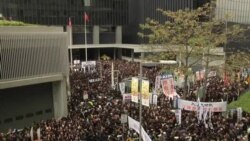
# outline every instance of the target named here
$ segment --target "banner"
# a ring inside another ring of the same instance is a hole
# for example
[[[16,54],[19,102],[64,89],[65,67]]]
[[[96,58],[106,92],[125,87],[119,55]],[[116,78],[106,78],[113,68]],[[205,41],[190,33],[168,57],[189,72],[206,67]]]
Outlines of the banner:
[[[128,116],[128,120],[129,128],[134,129],[139,135],[140,133],[140,123],[132,118]],[[149,136],[145,131],[143,127],[141,127],[141,133],[142,135],[141,136],[143,140],[144,141],[151,141],[150,137]]]
[[[131,100],[131,94],[127,93],[128,94],[122,94],[123,98],[123,102],[130,102]]]
[[[121,114],[121,123],[124,124],[122,123],[127,123],[127,121],[128,115],[126,114]]]
[[[98,78],[94,79],[89,79],[89,83],[92,83],[101,81],[101,78]]]
[[[197,71],[196,74],[196,80],[198,81],[204,79],[205,75],[205,70],[203,69],[204,70]]]
[[[137,103],[138,103],[138,78],[134,77],[132,77],[131,84],[131,101]]]
[[[83,93],[83,99],[86,100],[88,99],[88,93],[89,92],[85,91]]]
[[[119,82],[119,86],[121,94],[124,94],[125,92],[125,82],[121,82],[120,84]]]
[[[227,109],[227,102],[200,102],[200,107],[198,103],[198,102],[183,100],[184,99],[179,99],[178,102],[178,106],[181,110],[182,109],[189,111],[197,111],[198,109],[198,107],[203,108],[202,111],[212,110],[210,111],[212,112],[225,112]]]
[[[157,105],[157,101],[158,95],[157,94],[153,94],[153,103],[151,104]]]
[[[213,77],[214,77],[218,74],[217,73],[216,71],[210,71],[208,74],[208,78]]]
[[[176,119],[178,123],[178,125],[181,125],[181,109],[176,109],[175,112]]]
[[[155,90],[156,90],[160,89],[161,81],[161,76],[156,76],[155,83]]]
[[[149,107],[149,81],[147,80],[142,80],[142,105],[144,105]]]
[[[242,108],[240,107],[236,109],[237,111],[237,119],[239,122],[242,118]]]
[[[161,80],[163,93],[165,94],[165,96],[169,97],[173,96],[175,91],[174,88],[174,82],[173,77],[164,79]]]

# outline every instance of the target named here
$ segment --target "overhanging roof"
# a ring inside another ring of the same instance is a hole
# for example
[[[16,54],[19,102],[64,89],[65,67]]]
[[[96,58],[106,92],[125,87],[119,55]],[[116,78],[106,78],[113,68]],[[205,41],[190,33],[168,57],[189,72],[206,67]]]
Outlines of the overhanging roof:
[[[145,45],[135,44],[88,44],[87,43],[87,48],[115,48],[130,49],[134,50],[134,53],[147,52],[161,52],[166,51],[166,48],[162,47],[164,46],[160,46],[156,45],[155,47]],[[225,54],[222,47],[221,49],[220,47],[218,48],[212,49],[210,50],[210,54],[217,55],[223,55]],[[80,45],[72,45],[67,48],[71,49],[84,49],[86,46],[86,45],[82,44]],[[178,51],[178,47],[174,48],[175,51]]]

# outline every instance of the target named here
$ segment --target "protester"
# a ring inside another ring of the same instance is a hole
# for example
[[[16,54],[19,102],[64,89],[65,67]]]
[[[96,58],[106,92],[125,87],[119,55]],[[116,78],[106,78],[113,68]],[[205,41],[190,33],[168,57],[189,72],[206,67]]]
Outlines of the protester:
[[[114,66],[114,70],[118,70],[119,73],[118,82],[130,77],[139,75],[139,63],[131,62],[120,60],[113,60],[111,61],[103,61],[97,62],[95,68],[88,70],[70,71],[71,95],[68,102],[69,115],[58,120],[52,119],[35,123],[32,128],[34,130],[33,135],[34,140],[38,139],[37,128],[41,129],[41,140],[46,141],[73,141],[77,140],[82,141],[120,141],[129,138],[138,138],[138,134],[133,130],[129,129],[127,124],[122,125],[120,119],[121,114],[126,113],[139,122],[139,105],[133,102],[123,103],[122,96],[119,91],[111,88],[111,63],[113,62]],[[159,140],[170,141],[178,140],[182,141],[189,140],[195,141],[216,140],[241,140],[247,133],[247,129],[250,125],[250,115],[244,112],[242,116],[242,120],[238,120],[232,116],[226,116],[221,113],[214,113],[211,117],[211,121],[207,120],[207,125],[198,121],[196,112],[182,111],[182,121],[180,125],[177,122],[175,115],[172,111],[172,104],[170,99],[162,94],[158,96],[158,101],[157,105],[152,105],[148,107],[143,106],[142,111],[143,115],[142,122],[142,126],[153,141]],[[208,81],[207,94],[203,101],[235,101],[244,90],[243,85],[237,85],[237,83],[231,83],[230,86],[225,86],[222,79],[218,77],[213,77]],[[20,140],[30,140],[30,133],[31,127],[25,128],[21,131],[11,131],[6,134],[0,134],[0,141],[5,140],[9,141]],[[155,77],[160,73],[160,67],[151,67],[149,68],[143,68],[143,75],[149,79],[151,86],[154,86]],[[197,101],[197,90],[199,85],[195,84],[191,89],[191,91],[186,97],[187,99]],[[176,88],[179,95],[184,96],[183,88]],[[89,81],[92,79],[101,80],[95,82]],[[83,96],[87,94],[87,98]]]

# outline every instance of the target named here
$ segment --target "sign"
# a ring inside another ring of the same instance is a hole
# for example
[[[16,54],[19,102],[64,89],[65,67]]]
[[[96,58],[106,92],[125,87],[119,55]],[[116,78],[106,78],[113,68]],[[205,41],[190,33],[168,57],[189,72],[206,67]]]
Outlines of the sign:
[[[131,86],[131,101],[137,103],[138,103],[138,78],[134,77],[132,77]]]
[[[153,103],[151,104],[157,105],[158,94],[157,96],[157,94],[153,94]]]
[[[96,66],[96,61],[89,61],[85,62],[87,61],[83,61],[82,60],[81,65],[82,68],[90,66]],[[80,59],[78,63],[80,64]]]
[[[173,77],[164,79],[161,80],[163,93],[166,95],[164,96],[170,97],[168,96],[174,95],[174,82]]]
[[[127,121],[128,115],[126,114],[121,114],[121,122],[122,124],[127,123]]]
[[[199,102],[199,103],[197,102],[184,100],[182,99],[178,99],[178,106],[181,110],[182,109],[189,111],[196,111],[199,109],[197,108],[202,108],[202,111],[207,111],[211,110],[211,112],[225,112],[227,109],[227,102]]]
[[[205,75],[205,70],[203,69],[204,70],[197,71],[196,74],[196,80],[198,81],[204,79]]]
[[[131,94],[127,93],[128,94],[122,94],[123,98],[123,102],[130,102],[131,100]]]
[[[121,94],[124,94],[125,92],[125,82],[121,82],[120,84],[119,82],[119,86]]]
[[[242,108],[240,107],[236,109],[237,111],[237,119],[239,122],[242,118]]]
[[[216,71],[210,71],[208,74],[208,78],[210,77],[214,77],[218,74],[217,73]]]
[[[83,99],[86,100],[88,99],[88,95],[87,91],[84,91],[83,94]]]
[[[181,109],[176,109],[175,112],[176,119],[179,125],[181,125]]]
[[[160,89],[161,81],[161,76],[156,76],[155,83],[155,90],[156,90]]]
[[[74,59],[73,64],[76,65],[80,64],[80,60],[75,60]]]
[[[92,83],[101,81],[101,78],[98,78],[94,79],[89,79],[89,82]]]
[[[147,80],[142,80],[142,105],[150,107],[149,106],[149,81]]]

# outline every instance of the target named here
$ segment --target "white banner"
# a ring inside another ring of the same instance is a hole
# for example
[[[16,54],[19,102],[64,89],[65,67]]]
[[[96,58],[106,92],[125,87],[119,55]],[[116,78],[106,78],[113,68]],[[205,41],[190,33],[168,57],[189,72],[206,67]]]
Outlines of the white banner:
[[[128,115],[126,114],[121,114],[121,121],[122,125],[123,123],[127,123]]]
[[[238,108],[237,109],[237,119],[239,122],[242,118],[242,108],[240,107]]]
[[[211,71],[208,73],[208,77],[215,77],[217,74],[217,72],[215,71]]]
[[[181,109],[176,109],[175,112],[176,119],[179,125],[181,125]]]
[[[131,100],[131,94],[127,93],[128,94],[122,94],[123,98],[123,102],[130,102]]]
[[[161,81],[161,76],[156,76],[155,83],[155,90],[156,90],[160,89]]]
[[[101,78],[98,78],[94,79],[89,79],[89,82],[92,83],[101,81]]]
[[[134,77],[132,77],[131,86],[131,101],[137,103],[138,103],[138,84],[139,86],[138,82],[138,78]]]
[[[87,91],[84,91],[83,94],[83,99],[86,100],[88,99],[88,95]]]
[[[211,110],[211,112],[225,112],[227,109],[227,102],[200,102],[200,108],[203,108],[202,111],[207,111]],[[198,107],[198,102],[192,101],[182,100],[184,99],[179,99],[178,102],[178,106],[181,110],[182,109],[189,111],[197,111],[199,106]]]
[[[119,86],[121,94],[124,94],[125,92],[125,82],[121,82],[120,84],[119,82]]]
[[[128,116],[128,120],[129,128],[134,129],[139,135],[140,133],[140,123],[132,118]],[[149,136],[145,131],[143,127],[141,127],[141,131],[142,135],[141,134],[143,141],[151,141],[150,137]]]
[[[157,101],[158,95],[157,94],[153,94],[153,104],[156,105],[157,105]]]
[[[142,80],[142,105],[150,107],[149,106],[149,81],[147,80]]]

